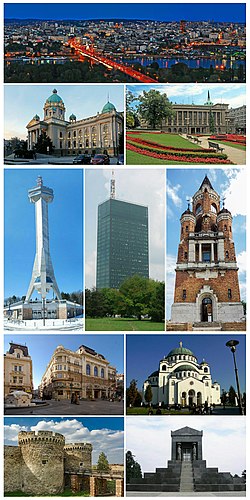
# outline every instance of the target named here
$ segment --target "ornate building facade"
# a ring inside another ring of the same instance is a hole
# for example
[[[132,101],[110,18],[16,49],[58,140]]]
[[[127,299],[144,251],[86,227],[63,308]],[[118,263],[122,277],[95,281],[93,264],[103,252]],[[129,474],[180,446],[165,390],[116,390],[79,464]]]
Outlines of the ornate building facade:
[[[8,396],[8,395],[14,391],[23,391],[27,393],[32,394],[33,388],[33,383],[32,360],[28,351],[28,347],[17,343],[10,342],[10,346],[8,351],[4,356],[4,397]]]
[[[89,398],[93,399],[113,397],[116,392],[116,368],[111,366],[109,362],[103,355],[96,352],[95,350],[83,345],[82,344],[76,352],[65,348],[60,344],[54,352],[43,376],[39,388],[40,396],[44,398],[61,399],[71,399],[73,393],[79,398]]]
[[[30,120],[26,127],[28,131],[28,149],[31,150],[35,147],[39,136],[44,132],[49,136],[54,147],[53,153],[63,155],[72,155],[84,153],[89,154],[102,153],[105,151],[110,155],[116,155],[118,151],[119,139],[123,129],[123,112],[118,112],[113,104],[108,101],[103,107],[100,113],[88,118],[77,120],[75,115],[72,113],[67,121],[65,117],[66,109],[63,100],[58,94],[56,89],[54,89],[51,96],[49,96],[44,105],[44,115],[42,121],[37,114]]]
[[[203,360],[200,364],[192,351],[182,346],[182,342],[180,342],[180,346],[172,350],[160,361],[158,370],[152,373],[145,382],[143,388],[143,395],[150,384],[153,396],[152,400],[152,404],[156,404],[163,403],[167,405],[172,405],[179,404],[184,407],[186,406],[203,405],[206,401],[209,405],[216,404],[220,404],[220,385],[216,382],[213,383],[209,365]]]
[[[188,206],[187,210],[181,215],[181,229],[176,268],[176,276],[174,298],[174,302],[172,306],[171,323],[188,323],[199,328],[207,326],[211,329],[224,329],[223,324],[230,323],[231,327],[239,328],[239,324],[245,321],[243,308],[240,297],[237,262],[232,230],[232,216],[229,210],[224,207],[220,208],[220,196],[214,189],[209,179],[206,175],[200,187],[193,197],[192,209]]]

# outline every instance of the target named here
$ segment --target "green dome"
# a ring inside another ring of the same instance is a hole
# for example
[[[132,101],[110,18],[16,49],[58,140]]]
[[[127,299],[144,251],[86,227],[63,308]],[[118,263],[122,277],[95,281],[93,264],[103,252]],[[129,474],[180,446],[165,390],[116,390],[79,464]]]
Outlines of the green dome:
[[[33,119],[37,121],[40,120],[40,117],[36,114]]]
[[[182,365],[178,367],[174,370],[174,372],[187,371],[196,371],[197,373],[197,369],[194,367],[190,365]]]
[[[102,110],[102,113],[113,112],[111,111],[116,111],[116,109],[114,105],[108,101],[104,106]]]
[[[76,116],[72,113],[69,118],[71,120],[76,120]]]
[[[155,370],[152,374],[151,372],[151,376],[150,374],[148,378],[153,377],[155,377],[159,375],[158,369],[156,372]]]
[[[55,89],[54,88],[52,95],[45,101],[48,103],[58,103],[63,102],[61,97],[57,94],[57,90]]]
[[[181,346],[179,347],[174,349],[170,351],[168,355],[167,354],[167,358],[174,355],[183,354],[190,355],[196,357],[192,351],[188,349]]]

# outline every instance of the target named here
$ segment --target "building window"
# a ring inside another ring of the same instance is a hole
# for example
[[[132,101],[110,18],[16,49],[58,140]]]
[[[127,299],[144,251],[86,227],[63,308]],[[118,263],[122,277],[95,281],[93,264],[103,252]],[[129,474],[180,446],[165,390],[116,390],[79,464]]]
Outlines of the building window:
[[[232,297],[232,291],[229,287],[228,292],[228,298],[231,299]]]
[[[94,370],[94,376],[98,377],[98,369],[95,365]]]
[[[162,371],[166,371],[166,365],[162,365]]]
[[[206,373],[208,372],[208,368],[206,366],[204,369],[205,374]]]
[[[101,372],[101,378],[104,378],[104,370],[102,367]]]
[[[226,258],[229,258],[229,252],[227,250],[225,253]]]
[[[224,230],[227,231],[227,225],[224,225]]]
[[[186,293],[186,289],[183,289],[182,297],[184,301],[185,300],[187,295]]]
[[[22,366],[19,366],[19,372],[23,371],[22,370]]]
[[[17,356],[15,357],[20,358],[20,353],[17,353]]]
[[[18,371],[18,367],[16,366],[14,366],[14,371]]]
[[[217,208],[215,204],[212,204],[211,206],[211,210],[214,214],[215,213],[217,212]]]
[[[187,259],[188,255],[188,254],[185,250],[184,254],[184,258]]]
[[[46,459],[44,460],[42,460],[42,465],[44,465],[48,463],[48,460]]]
[[[64,137],[63,136],[61,131],[60,134],[60,138]]]
[[[90,366],[88,363],[86,366],[86,374],[89,375],[90,375]]]
[[[17,377],[13,377],[13,383],[17,383]]]
[[[200,213],[202,211],[202,207],[201,204],[198,204],[196,207],[196,213],[195,211],[196,215]]]
[[[186,225],[185,230],[187,233],[189,229],[189,226]]]

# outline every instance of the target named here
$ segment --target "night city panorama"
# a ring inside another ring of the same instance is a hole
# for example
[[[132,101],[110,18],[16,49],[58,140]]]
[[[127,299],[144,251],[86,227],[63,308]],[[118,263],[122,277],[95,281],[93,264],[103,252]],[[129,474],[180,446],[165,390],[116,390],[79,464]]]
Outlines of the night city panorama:
[[[141,4],[94,4],[69,4],[65,3],[58,8],[58,4],[50,4],[49,18],[44,4],[5,4],[5,82],[25,83],[34,82],[140,82],[144,83],[165,82],[245,82],[245,57],[246,43],[245,4],[214,4],[211,12],[210,4],[160,4],[158,10],[154,4],[143,4],[143,14]]]

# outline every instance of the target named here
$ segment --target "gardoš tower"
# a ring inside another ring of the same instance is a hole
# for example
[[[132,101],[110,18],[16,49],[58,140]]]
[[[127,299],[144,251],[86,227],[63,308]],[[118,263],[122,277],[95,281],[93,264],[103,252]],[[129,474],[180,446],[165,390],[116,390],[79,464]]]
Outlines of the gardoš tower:
[[[172,306],[171,323],[182,323],[191,324],[194,329],[205,328],[223,330],[228,328],[237,330],[244,319],[243,307],[241,303],[238,276],[238,269],[232,231],[232,215],[228,209],[220,206],[220,196],[213,188],[209,179],[206,175],[200,187],[193,197],[192,209],[188,206],[187,210],[180,217],[181,229],[176,268],[176,276],[174,302]]]
[[[41,295],[44,311],[45,307],[46,295],[52,288],[58,300],[61,300],[61,295],[55,278],[49,247],[49,234],[48,211],[48,203],[52,202],[54,198],[53,191],[52,189],[43,185],[43,181],[40,175],[37,180],[37,186],[36,186],[28,191],[30,202],[35,204],[36,232],[36,252],[31,280],[26,296],[25,303],[29,302],[35,289]]]

